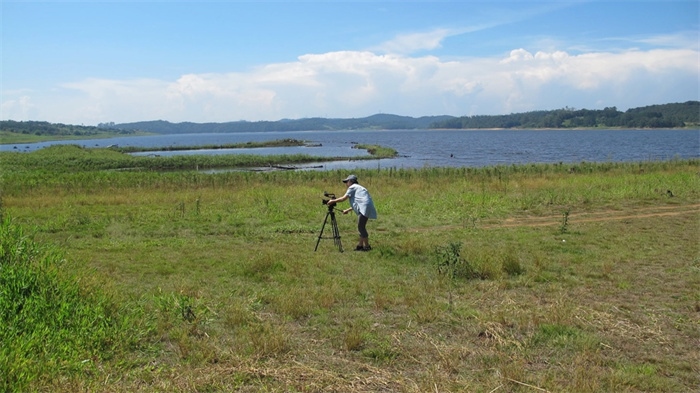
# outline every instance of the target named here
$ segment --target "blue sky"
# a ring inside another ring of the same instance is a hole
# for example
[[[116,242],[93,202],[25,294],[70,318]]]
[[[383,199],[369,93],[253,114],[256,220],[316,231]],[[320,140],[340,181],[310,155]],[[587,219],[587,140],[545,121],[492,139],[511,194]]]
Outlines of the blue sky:
[[[381,112],[418,117],[426,115],[492,115],[568,107],[594,109],[615,106],[620,110],[647,105],[698,100],[700,68],[700,10],[698,1],[392,1],[388,2],[156,1],[2,1],[2,111],[0,119],[45,121],[88,125],[154,120],[204,122],[249,121],[312,117],[363,117]]]

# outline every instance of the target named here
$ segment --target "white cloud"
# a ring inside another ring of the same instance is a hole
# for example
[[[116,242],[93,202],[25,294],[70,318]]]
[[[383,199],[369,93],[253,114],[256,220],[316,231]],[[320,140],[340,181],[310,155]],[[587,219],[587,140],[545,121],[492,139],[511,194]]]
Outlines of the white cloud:
[[[632,40],[638,42],[662,47],[673,48],[683,48],[697,50],[700,48],[700,42],[697,31],[689,31],[685,32],[680,32],[672,34],[660,35],[653,36]]]
[[[2,114],[2,118],[8,118],[6,114],[12,114],[19,119],[28,119],[33,117],[35,106],[32,102],[31,96],[25,94],[27,93],[23,93],[16,96],[16,98],[5,100],[1,103],[0,110]]]
[[[448,38],[497,26],[503,22],[493,22],[486,24],[451,29],[445,28],[438,28],[425,32],[400,34],[376,47],[371,48],[368,50],[372,52],[402,55],[406,55],[417,52],[434,50],[442,47],[443,41]]]
[[[507,57],[444,61],[434,56],[414,57],[369,52],[343,51],[300,56],[296,62],[272,64],[245,72],[214,74],[187,74],[171,81],[152,79],[119,80],[91,79],[65,84],[50,96],[25,91],[15,96],[3,92],[3,117],[18,120],[42,120],[78,124],[94,124],[107,121],[124,122],[161,119],[173,121],[218,122],[241,120],[271,120],[319,116],[330,117],[361,117],[380,112],[415,116],[445,114],[457,115],[494,114],[571,107],[595,109],[607,106],[622,108],[698,99],[699,51],[687,49],[634,50],[616,53],[604,52],[575,55],[561,51],[531,53],[523,49],[514,49]]]
[[[414,33],[399,35],[393,39],[382,44],[377,49],[378,51],[388,53],[406,54],[415,52],[421,50],[432,50],[440,47],[443,40],[447,37],[456,34],[447,29],[437,29],[432,31],[423,33]]]

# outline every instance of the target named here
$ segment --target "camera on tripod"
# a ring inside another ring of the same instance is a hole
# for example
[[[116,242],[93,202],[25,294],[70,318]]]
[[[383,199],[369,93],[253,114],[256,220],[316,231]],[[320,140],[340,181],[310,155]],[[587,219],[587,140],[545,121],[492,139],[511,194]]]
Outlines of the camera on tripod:
[[[330,199],[327,199],[322,199],[322,204],[324,205],[328,205],[328,203],[330,200],[331,199],[335,199],[336,198],[335,194],[326,192],[324,191],[323,195],[325,195],[323,196]],[[332,207],[335,204],[331,204]]]
[[[325,219],[321,228],[316,244],[314,251],[317,250],[321,239],[323,239],[323,233],[326,225],[330,217],[330,220],[334,243],[338,248],[339,252],[343,252],[340,234],[337,223],[334,209],[336,204],[334,203],[329,203],[332,199],[336,199],[336,195],[332,193],[327,192],[323,191],[323,196],[329,199],[322,199],[322,204],[328,208]]]

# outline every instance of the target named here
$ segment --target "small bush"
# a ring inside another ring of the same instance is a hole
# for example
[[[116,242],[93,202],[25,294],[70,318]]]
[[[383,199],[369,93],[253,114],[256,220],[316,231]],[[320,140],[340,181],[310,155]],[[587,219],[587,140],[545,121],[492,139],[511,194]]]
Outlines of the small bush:
[[[451,242],[445,246],[437,247],[435,251],[436,255],[438,272],[453,278],[466,278],[468,279],[475,278],[476,273],[472,265],[465,259],[460,256],[462,244],[455,242]]]

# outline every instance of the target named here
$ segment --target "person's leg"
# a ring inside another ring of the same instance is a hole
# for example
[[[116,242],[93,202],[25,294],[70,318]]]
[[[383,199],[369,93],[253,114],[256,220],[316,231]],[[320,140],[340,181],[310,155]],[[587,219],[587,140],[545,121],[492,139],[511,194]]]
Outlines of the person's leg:
[[[370,248],[368,240],[368,233],[366,229],[366,225],[368,221],[368,217],[359,214],[358,219],[358,229],[360,240],[359,238],[359,243],[358,247],[366,250]]]
[[[359,239],[361,244],[362,244],[362,248],[365,250],[371,249],[369,244],[368,239],[367,237]]]

